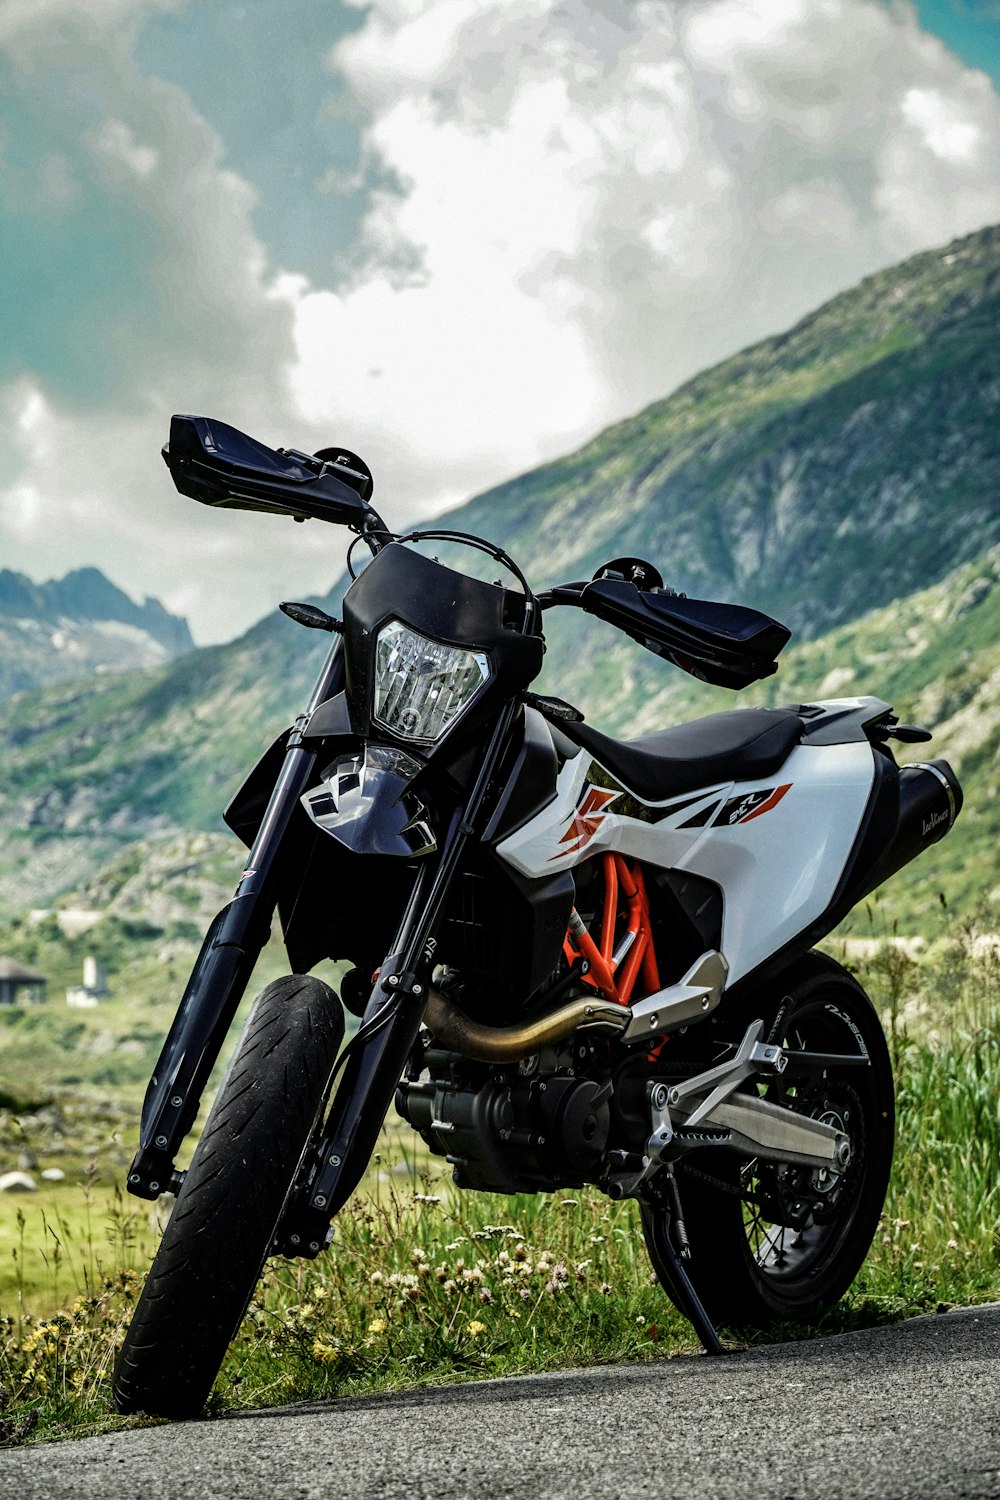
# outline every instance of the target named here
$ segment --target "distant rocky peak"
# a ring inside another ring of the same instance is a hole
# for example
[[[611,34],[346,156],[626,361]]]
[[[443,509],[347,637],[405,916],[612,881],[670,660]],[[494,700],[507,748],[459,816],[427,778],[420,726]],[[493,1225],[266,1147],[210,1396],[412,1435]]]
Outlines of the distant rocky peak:
[[[0,568],[0,616],[55,625],[63,621],[96,623],[113,622],[130,626],[142,631],[163,647],[169,656],[175,656],[194,648],[187,620],[170,614],[158,600],[149,598],[138,604],[94,566],[71,570],[61,579],[36,584],[25,575]]]

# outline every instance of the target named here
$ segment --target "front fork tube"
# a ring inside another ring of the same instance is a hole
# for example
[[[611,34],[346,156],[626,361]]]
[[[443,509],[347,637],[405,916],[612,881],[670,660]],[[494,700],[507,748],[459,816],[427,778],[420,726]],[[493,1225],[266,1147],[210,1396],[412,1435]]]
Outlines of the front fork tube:
[[[276,1246],[280,1253],[314,1257],[329,1240],[330,1222],[362,1179],[423,1017],[434,960],[433,938],[467,843],[472,834],[519,705],[511,702],[498,721],[485,752],[477,779],[464,808],[453,816],[436,867],[422,866],[390,954],[383,964],[333,1102],[322,1137],[306,1161],[302,1187],[291,1202],[279,1229]]]
[[[340,640],[332,646],[305,712],[290,733],[284,761],[233,900],[216,916],[205,938],[145,1095],[140,1126],[140,1145],[127,1177],[128,1192],[152,1200],[164,1191],[175,1191],[180,1179],[175,1167],[175,1155],[195,1120],[202,1095],[268,934],[276,902],[276,868],[288,825],[313,772],[317,755],[303,744],[302,729],[316,706],[342,689],[344,672]]]

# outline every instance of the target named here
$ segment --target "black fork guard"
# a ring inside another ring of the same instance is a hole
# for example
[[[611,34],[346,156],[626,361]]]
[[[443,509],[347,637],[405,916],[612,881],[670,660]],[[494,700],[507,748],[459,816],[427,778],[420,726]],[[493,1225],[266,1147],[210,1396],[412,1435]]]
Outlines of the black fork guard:
[[[276,902],[275,875],[278,857],[290,820],[314,770],[318,752],[304,745],[301,733],[314,708],[343,688],[344,672],[341,643],[338,639],[330,650],[306,710],[289,733],[284,761],[233,899],[216,917],[207,933],[145,1095],[140,1126],[140,1145],[126,1179],[129,1193],[152,1200],[164,1191],[175,1191],[180,1181],[175,1164],[177,1150],[196,1119],[201,1098],[261,951],[268,938]]]

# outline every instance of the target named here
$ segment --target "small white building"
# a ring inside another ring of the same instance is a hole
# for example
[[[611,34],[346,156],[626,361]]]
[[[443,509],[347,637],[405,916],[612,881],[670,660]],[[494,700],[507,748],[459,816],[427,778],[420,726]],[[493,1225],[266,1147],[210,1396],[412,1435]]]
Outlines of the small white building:
[[[91,955],[86,955],[83,962],[83,985],[68,988],[66,992],[66,1005],[78,1008],[93,1008],[109,996],[106,972],[103,966]]]

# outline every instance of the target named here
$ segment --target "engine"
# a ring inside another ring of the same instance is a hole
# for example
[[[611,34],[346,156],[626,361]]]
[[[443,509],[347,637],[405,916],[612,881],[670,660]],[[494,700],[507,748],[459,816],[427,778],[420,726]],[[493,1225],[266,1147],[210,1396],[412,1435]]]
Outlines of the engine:
[[[613,1086],[609,1076],[601,1077],[591,1045],[545,1048],[541,1053],[505,1067],[485,1065],[431,1046],[425,1053],[419,1078],[401,1081],[396,1094],[396,1109],[418,1132],[432,1151],[453,1165],[456,1185],[505,1193],[581,1186],[600,1177],[609,1140]]]

